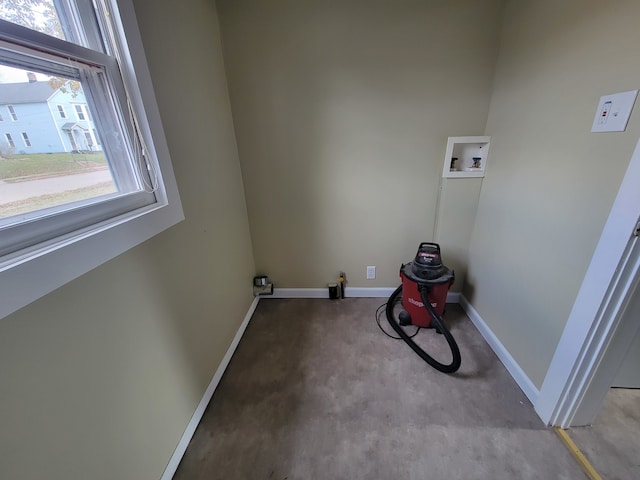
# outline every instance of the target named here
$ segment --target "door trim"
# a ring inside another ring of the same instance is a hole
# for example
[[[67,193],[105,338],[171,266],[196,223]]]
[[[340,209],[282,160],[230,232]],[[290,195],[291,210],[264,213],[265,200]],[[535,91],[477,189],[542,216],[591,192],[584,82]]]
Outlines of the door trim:
[[[610,348],[617,331],[623,327],[623,314],[639,278],[640,264],[640,247],[634,234],[640,215],[640,140],[635,149],[575,302],[543,383],[535,409],[545,423],[563,428],[591,423],[599,411],[609,386],[603,378],[605,373],[618,368],[623,358]]]

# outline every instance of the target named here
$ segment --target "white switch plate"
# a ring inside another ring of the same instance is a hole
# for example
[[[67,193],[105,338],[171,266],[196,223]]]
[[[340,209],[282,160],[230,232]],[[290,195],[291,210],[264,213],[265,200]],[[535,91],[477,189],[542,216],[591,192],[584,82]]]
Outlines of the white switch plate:
[[[632,110],[637,96],[638,90],[630,91],[607,95],[601,97],[596,112],[591,131],[594,132],[620,132],[625,131]]]

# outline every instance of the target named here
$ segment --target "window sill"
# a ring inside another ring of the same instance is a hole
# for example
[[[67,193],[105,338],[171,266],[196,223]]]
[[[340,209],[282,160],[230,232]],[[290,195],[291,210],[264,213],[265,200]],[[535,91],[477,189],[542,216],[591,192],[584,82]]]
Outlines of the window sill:
[[[178,202],[177,206],[166,205],[162,206],[155,205],[141,209],[111,220],[97,227],[91,227],[90,231],[78,233],[67,239],[58,239],[55,243],[31,252],[26,256],[14,260],[0,272],[0,284],[4,285],[0,291],[0,318],[3,318],[43,296],[143,242],[184,219],[181,207]]]

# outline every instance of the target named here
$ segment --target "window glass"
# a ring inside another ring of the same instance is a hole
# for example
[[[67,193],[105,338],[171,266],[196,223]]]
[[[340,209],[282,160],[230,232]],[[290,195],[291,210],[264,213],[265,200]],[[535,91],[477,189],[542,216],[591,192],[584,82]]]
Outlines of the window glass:
[[[31,147],[31,143],[26,132],[22,132],[22,135],[23,141],[26,147]]]
[[[76,206],[78,202],[101,198],[106,195],[136,191],[141,189],[137,183],[125,182],[116,183],[117,173],[111,168],[107,153],[93,138],[92,134],[99,127],[84,113],[90,110],[87,97],[81,82],[74,78],[42,74],[0,64],[0,103],[11,102],[11,112],[16,114],[17,121],[4,125],[14,130],[5,134],[5,141],[0,144],[0,219],[5,219],[4,224],[18,223],[24,214],[37,212],[50,213],[53,206],[59,209],[65,205]],[[63,111],[65,106],[76,109],[79,117],[73,121],[51,113]],[[22,138],[25,147],[17,147],[15,137]],[[134,171],[130,165],[125,165],[124,170],[130,172]]]
[[[18,117],[14,108],[13,105],[8,105],[7,107],[11,117],[12,121],[14,121],[14,122],[18,120]],[[8,97],[6,100],[10,100]]]
[[[5,136],[7,143],[9,148],[13,149],[15,148],[15,144],[11,135],[12,134],[6,133]],[[0,153],[1,155],[1,150]]]
[[[84,110],[83,109],[81,105],[77,104],[75,105],[74,106],[76,111],[76,115],[79,121],[80,120],[85,120]]]
[[[0,19],[43,33],[65,40],[65,35],[56,6],[53,0],[2,0],[0,3]]]

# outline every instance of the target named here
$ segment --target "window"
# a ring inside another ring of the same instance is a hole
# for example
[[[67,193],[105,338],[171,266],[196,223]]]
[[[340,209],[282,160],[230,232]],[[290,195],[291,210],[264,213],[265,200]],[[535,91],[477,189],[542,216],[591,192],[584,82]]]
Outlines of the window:
[[[0,111],[0,122],[3,122],[4,120],[3,116],[2,115]]]
[[[32,2],[1,2],[0,9],[0,97],[12,104],[6,106],[13,121],[18,121],[18,114],[34,128],[28,132],[5,132],[5,139],[10,151],[2,150],[3,166],[18,165],[21,179],[11,191],[20,193],[20,199],[7,198],[0,183],[0,306],[0,318],[8,314],[182,220],[183,214],[138,31],[132,0],[40,0],[30,12],[26,6],[36,4]],[[85,166],[103,176],[100,185],[90,184],[77,188],[66,181]],[[24,177],[56,176],[65,192],[59,195],[39,189],[41,185]],[[29,154],[14,153],[15,143],[11,135],[21,135]],[[76,121],[67,117],[66,106],[76,113]],[[0,169],[0,181],[6,175],[11,168]]]
[[[5,136],[8,144],[10,148],[14,149],[15,148],[15,144],[10,134],[8,133],[6,133]]]
[[[85,120],[86,118],[83,107],[84,106],[76,104],[74,106],[76,113],[77,119],[80,120]]]
[[[18,119],[17,115],[13,106],[12,105],[8,105],[7,107],[11,117],[12,121],[17,121]]]
[[[90,150],[93,145],[94,144],[92,136],[90,132],[84,132],[85,139],[87,147],[88,147]]]
[[[101,144],[100,139],[98,134],[96,130],[94,129],[93,128],[93,132],[96,143],[99,147]]]
[[[26,147],[30,147],[32,146],[30,141],[26,132],[22,132],[21,135],[24,143]]]

